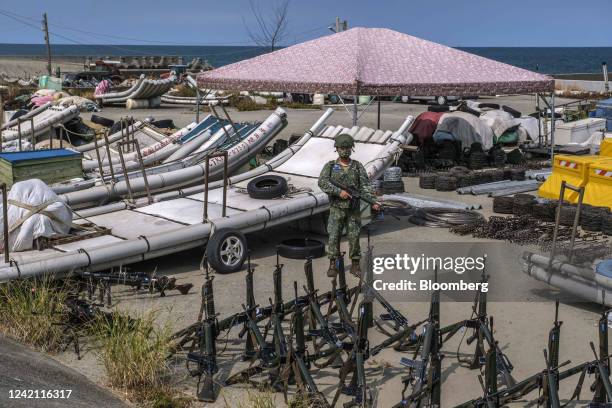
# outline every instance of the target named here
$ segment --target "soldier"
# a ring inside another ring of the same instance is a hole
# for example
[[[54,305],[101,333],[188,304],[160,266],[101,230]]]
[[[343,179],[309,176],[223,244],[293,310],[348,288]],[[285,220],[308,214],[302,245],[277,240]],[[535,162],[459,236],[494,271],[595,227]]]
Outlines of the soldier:
[[[349,193],[333,185],[330,181],[331,180],[359,191],[364,198],[369,198],[373,201],[377,200],[370,190],[370,181],[363,165],[359,162],[350,158],[351,153],[354,146],[354,139],[348,134],[341,134],[336,137],[334,145],[339,155],[338,159],[328,162],[323,168],[320,174],[318,185],[330,197],[330,211],[327,229],[329,235],[328,246],[328,255],[330,263],[326,276],[333,277],[337,275],[336,259],[340,256],[340,238],[344,227],[346,226],[349,243],[349,254],[352,263],[350,271],[353,275],[360,276],[360,251],[359,238],[361,226],[361,219],[360,200],[353,200]],[[380,211],[380,205],[377,203],[371,207],[376,211]]]

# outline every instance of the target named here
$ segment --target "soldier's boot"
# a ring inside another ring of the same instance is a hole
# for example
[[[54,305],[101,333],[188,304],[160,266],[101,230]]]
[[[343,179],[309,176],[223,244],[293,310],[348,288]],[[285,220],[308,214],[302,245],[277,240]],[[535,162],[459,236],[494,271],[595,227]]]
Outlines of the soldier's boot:
[[[335,278],[337,275],[338,271],[336,265],[336,260],[334,259],[330,259],[330,263],[329,268],[327,271],[327,276],[331,278]]]
[[[356,277],[361,277],[361,273],[360,265],[358,261],[353,261],[350,268],[350,273]]]

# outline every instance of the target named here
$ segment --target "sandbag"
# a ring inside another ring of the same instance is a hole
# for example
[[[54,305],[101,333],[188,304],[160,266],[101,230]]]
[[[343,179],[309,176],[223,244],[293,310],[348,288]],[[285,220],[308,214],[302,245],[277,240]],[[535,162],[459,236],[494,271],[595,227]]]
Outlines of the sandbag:
[[[50,237],[55,234],[66,234],[70,231],[72,223],[72,210],[54,193],[52,189],[38,178],[15,183],[8,193],[8,205],[9,243],[10,251],[23,251],[32,249],[34,239],[41,237]],[[0,222],[4,222],[2,213],[0,210]],[[1,242],[4,249],[5,242]]]

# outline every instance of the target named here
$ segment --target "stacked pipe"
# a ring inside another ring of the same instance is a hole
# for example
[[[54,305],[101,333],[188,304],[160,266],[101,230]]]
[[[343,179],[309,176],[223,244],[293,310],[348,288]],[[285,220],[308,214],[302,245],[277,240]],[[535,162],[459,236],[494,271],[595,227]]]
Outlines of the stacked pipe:
[[[602,231],[602,222],[605,216],[609,214],[608,208],[601,207],[597,207],[584,204],[581,209],[580,220],[580,225],[584,230],[589,231]]]
[[[435,180],[435,189],[438,191],[454,191],[457,187],[457,178],[451,173],[439,173]]]
[[[428,174],[422,174],[419,178],[419,187],[423,189],[435,189],[436,181],[436,177],[437,177],[435,173],[432,173]]]
[[[514,197],[501,196],[493,198],[493,210],[495,213],[506,214],[513,214],[514,201]]]
[[[535,197],[531,195],[527,194],[515,194],[513,202],[513,208],[512,213],[519,216],[526,215],[531,215],[532,213],[533,206],[535,202]]]
[[[547,222],[555,222],[555,216],[557,205],[557,201],[545,201],[543,202],[537,202],[533,204],[532,215],[533,213],[534,218]]]

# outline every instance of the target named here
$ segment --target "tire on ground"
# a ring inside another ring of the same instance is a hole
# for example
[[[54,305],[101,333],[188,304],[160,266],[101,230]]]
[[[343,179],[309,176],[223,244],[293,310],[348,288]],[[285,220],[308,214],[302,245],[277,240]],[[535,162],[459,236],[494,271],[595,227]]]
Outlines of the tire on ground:
[[[90,120],[91,122],[108,128],[112,128],[115,122],[113,120],[103,117],[96,115],[92,115]]]
[[[319,258],[325,256],[325,246],[321,241],[308,239],[290,239],[282,241],[278,246],[278,252],[281,257],[292,259],[306,259],[310,257],[315,258]]]
[[[173,120],[169,119],[164,119],[160,120],[151,122],[151,125],[155,126],[155,127],[163,129],[166,128],[171,128],[171,129],[175,128],[175,126]]]
[[[209,240],[206,249],[206,255],[210,266],[217,272],[222,274],[235,272],[240,270],[247,256],[248,250],[246,238],[243,233],[238,230],[228,228],[215,231]]]
[[[279,197],[286,193],[288,189],[288,187],[286,179],[280,176],[274,175],[262,175],[250,181],[247,186],[247,192],[251,198],[260,199],[271,199]]]

